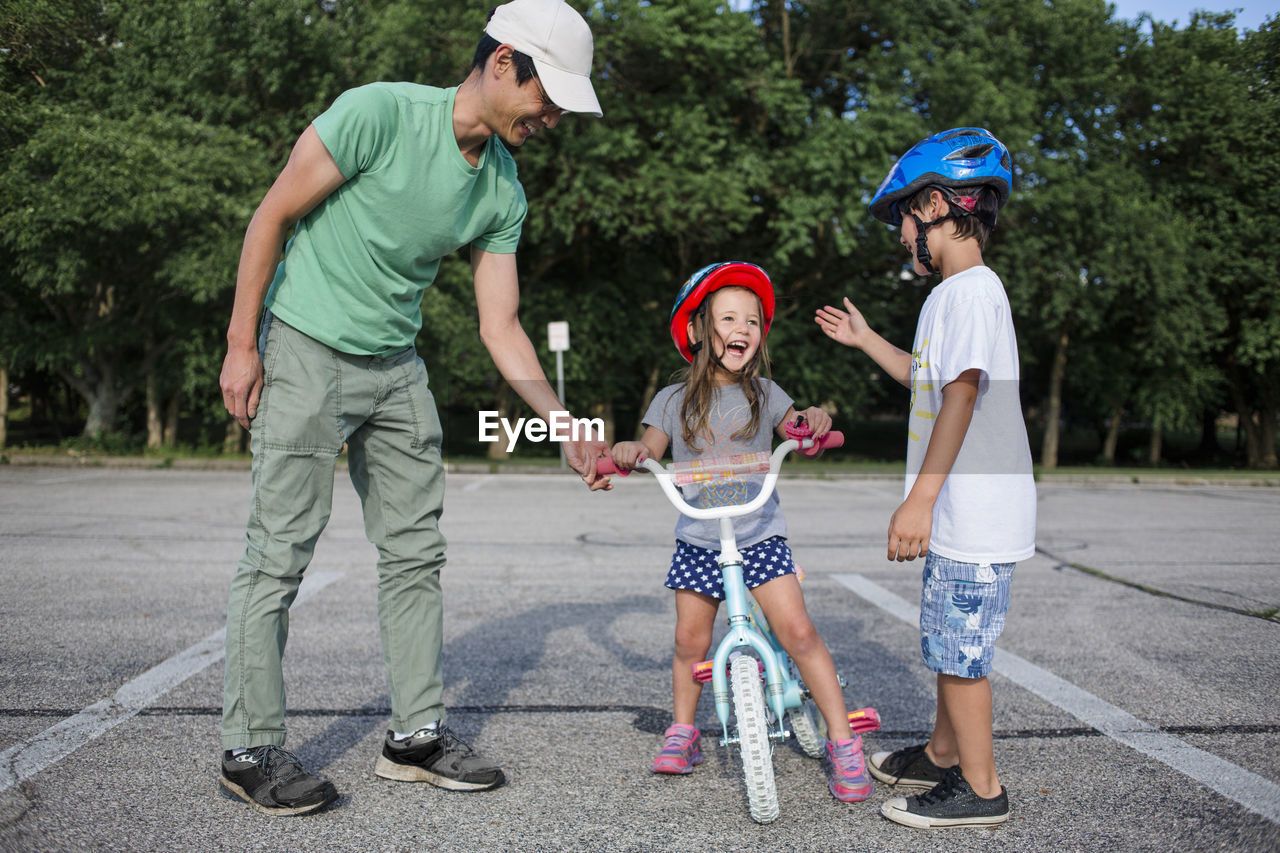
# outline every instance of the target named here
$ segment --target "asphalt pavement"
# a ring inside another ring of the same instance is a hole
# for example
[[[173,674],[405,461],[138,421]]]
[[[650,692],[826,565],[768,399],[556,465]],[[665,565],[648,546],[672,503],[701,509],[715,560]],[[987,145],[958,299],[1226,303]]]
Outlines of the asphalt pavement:
[[[764,827],[749,820],[736,754],[715,744],[718,726],[708,690],[699,709],[706,761],[687,777],[656,776],[648,770],[670,717],[671,593],[662,587],[676,515],[650,479],[632,475],[607,494],[589,493],[569,474],[450,474],[443,528],[447,536],[445,675],[451,726],[508,771],[510,782],[494,792],[462,794],[376,778],[372,771],[390,708],[376,621],[375,549],[365,540],[357,498],[340,470],[334,512],[291,616],[287,657],[289,747],[343,794],[334,808],[305,818],[269,818],[219,795],[216,779],[226,593],[242,544],[250,490],[249,472],[0,465],[0,850],[617,851],[1280,850],[1280,512],[1280,488],[1040,483],[1038,556],[1019,564],[993,682],[997,765],[1014,809],[1009,823],[994,829],[912,830],[881,819],[878,806],[896,793],[881,785],[868,803],[849,805],[831,799],[819,764],[786,743],[773,752],[782,816]],[[866,737],[868,752],[917,743],[932,726],[933,679],[920,662],[916,627],[920,564],[887,562],[884,530],[902,491],[896,479],[783,479],[780,490],[810,612],[848,683],[847,703],[877,707],[884,729]]]

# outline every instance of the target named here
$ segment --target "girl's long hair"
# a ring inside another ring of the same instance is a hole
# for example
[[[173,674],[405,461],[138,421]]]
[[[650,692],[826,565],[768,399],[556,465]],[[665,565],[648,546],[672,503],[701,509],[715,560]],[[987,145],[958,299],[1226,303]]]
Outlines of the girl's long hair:
[[[685,391],[680,414],[683,441],[691,450],[698,451],[700,439],[711,439],[709,424],[709,412],[720,386],[716,380],[718,362],[714,348],[714,317],[709,304],[717,293],[732,289],[751,290],[730,286],[714,291],[703,302],[692,318],[693,332],[691,339],[701,343],[694,354],[693,362],[677,374],[676,379],[685,383]],[[733,434],[732,438],[740,440],[750,439],[758,433],[761,415],[763,391],[759,378],[771,375],[771,367],[763,333],[760,345],[751,361],[737,376],[737,383],[750,405],[750,418],[748,423]],[[763,309],[756,295],[757,312],[763,317]]]

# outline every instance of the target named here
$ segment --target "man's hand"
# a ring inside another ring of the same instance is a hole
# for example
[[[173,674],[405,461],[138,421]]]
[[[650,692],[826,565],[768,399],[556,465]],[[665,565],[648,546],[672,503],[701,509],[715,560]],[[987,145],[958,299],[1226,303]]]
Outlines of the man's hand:
[[[612,490],[612,485],[608,476],[597,475],[596,460],[601,457],[610,455],[609,445],[602,441],[577,440],[563,443],[567,464],[581,475],[584,481],[592,491],[599,490]]]
[[[933,508],[930,502],[908,496],[891,517],[888,532],[888,560],[906,561],[927,554],[930,540]]]
[[[225,408],[245,430],[250,429],[250,420],[256,416],[260,396],[263,386],[263,373],[261,361],[256,348],[229,348],[220,375],[220,384]]]

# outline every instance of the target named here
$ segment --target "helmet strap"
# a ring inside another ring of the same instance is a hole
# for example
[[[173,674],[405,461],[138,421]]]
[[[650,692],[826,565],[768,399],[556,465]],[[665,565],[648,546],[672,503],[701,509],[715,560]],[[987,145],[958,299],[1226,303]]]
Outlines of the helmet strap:
[[[689,326],[695,328],[702,324],[702,320],[706,312],[706,299],[704,299],[690,317]],[[688,346],[691,356],[695,357],[703,346],[703,341],[695,341],[689,334]]]
[[[909,213],[917,225],[916,248],[916,260],[931,274],[937,274],[941,272],[933,266],[931,254],[927,241],[927,230],[949,219],[956,218],[954,213],[950,212],[938,218],[926,223],[915,213]]]

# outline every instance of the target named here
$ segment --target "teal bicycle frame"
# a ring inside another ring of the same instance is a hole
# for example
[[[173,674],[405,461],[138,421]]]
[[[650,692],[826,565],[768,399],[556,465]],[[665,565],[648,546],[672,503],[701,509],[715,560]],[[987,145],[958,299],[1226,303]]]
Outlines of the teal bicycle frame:
[[[742,504],[713,507],[691,506],[676,484],[677,473],[684,474],[676,464],[667,469],[652,459],[640,459],[637,465],[652,473],[670,501],[682,514],[699,520],[718,520],[721,548],[717,560],[722,576],[729,629],[716,648],[713,660],[697,665],[692,677],[705,682],[705,668],[709,665],[717,716],[722,724],[721,746],[736,745],[742,757],[747,798],[752,819],[760,823],[772,822],[780,813],[772,763],[773,744],[792,735],[786,728],[789,718],[805,754],[817,759],[822,753],[812,700],[798,678],[797,670],[755,603],[750,601],[743,573],[743,559],[737,545],[733,519],[758,512],[774,493],[783,458],[792,451],[842,445],[844,436],[834,431],[814,440],[800,419],[786,428],[791,437],[779,444],[769,457],[767,473],[757,496]],[[742,457],[700,461],[698,466],[709,473],[724,462],[731,471],[735,464],[742,464]],[[614,467],[611,459],[603,458],[596,461],[599,473],[627,475]],[[762,459],[744,463],[752,473],[762,472]],[[736,715],[736,731],[730,731],[730,715]],[[765,693],[761,693],[760,672],[764,671]],[[754,658],[740,654],[746,649],[754,653]]]
[[[717,715],[722,725],[721,745],[736,743],[738,739],[730,734],[729,723],[732,701],[727,677],[730,654],[745,647],[754,650],[763,664],[766,687],[766,701],[773,712],[777,728],[770,732],[770,740],[783,740],[790,736],[784,725],[787,710],[802,706],[805,696],[800,681],[791,677],[788,664],[789,658],[758,609],[749,599],[743,575],[743,560],[737,549],[733,530],[732,517],[722,517],[720,521],[722,548],[717,561],[721,569],[729,628],[713,655],[712,686]]]
[[[789,658],[757,607],[750,601],[743,575],[743,560],[737,546],[732,519],[757,513],[769,499],[775,489],[782,461],[792,451],[820,446],[839,446],[844,440],[839,432],[830,432],[817,442],[811,438],[785,440],[774,449],[760,492],[750,501],[742,504],[716,507],[696,507],[689,504],[674,481],[672,472],[654,460],[644,458],[639,465],[654,474],[670,502],[683,514],[695,519],[719,520],[721,547],[717,560],[722,576],[729,630],[716,648],[712,669],[712,686],[717,715],[722,725],[721,745],[738,743],[738,738],[731,734],[729,724],[732,700],[727,674],[729,660],[734,651],[752,649],[762,662],[766,687],[766,702],[774,714],[776,728],[768,733],[770,740],[783,740],[789,736],[785,723],[787,712],[802,706],[808,695],[798,678],[792,677]]]

